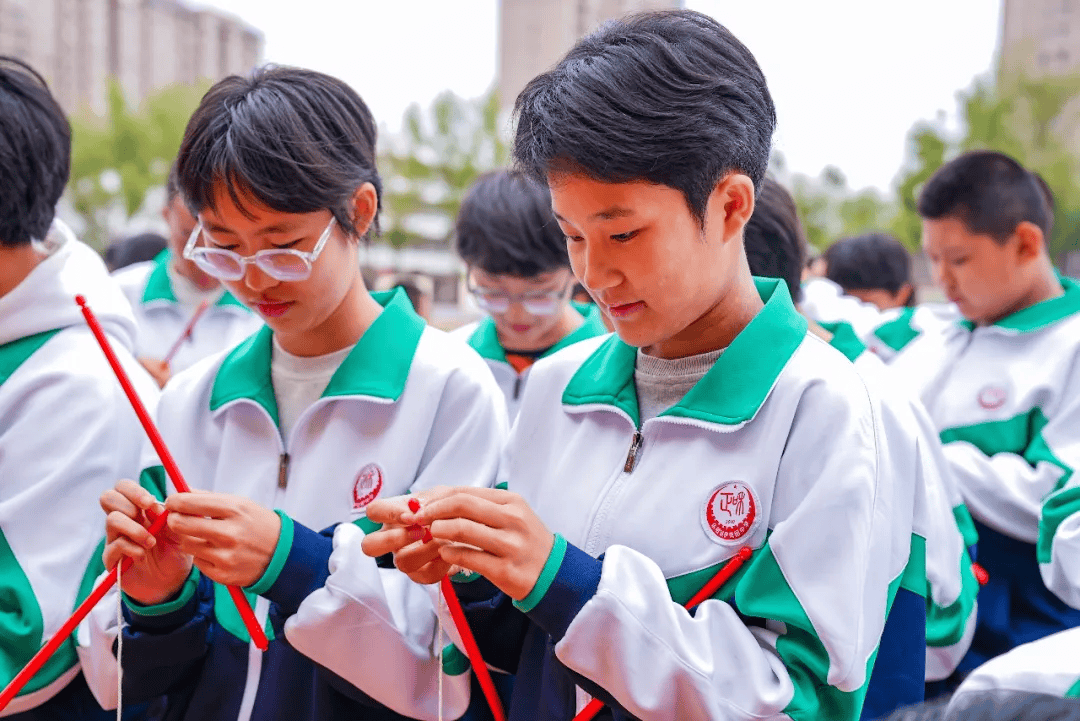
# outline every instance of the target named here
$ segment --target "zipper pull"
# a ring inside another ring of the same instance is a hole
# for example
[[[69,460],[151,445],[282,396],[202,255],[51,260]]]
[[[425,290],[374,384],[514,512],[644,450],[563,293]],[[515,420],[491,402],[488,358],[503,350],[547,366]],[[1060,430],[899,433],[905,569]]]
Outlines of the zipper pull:
[[[639,430],[634,433],[632,442],[624,466],[624,472],[628,473],[632,472],[635,466],[642,443],[643,437]]]
[[[280,489],[284,489],[287,487],[290,458],[289,453],[284,453],[280,456],[278,482],[276,486]]]
[[[521,375],[517,375],[515,380],[513,396],[513,400],[518,400],[520,395],[521,387],[522,383],[522,379]]]

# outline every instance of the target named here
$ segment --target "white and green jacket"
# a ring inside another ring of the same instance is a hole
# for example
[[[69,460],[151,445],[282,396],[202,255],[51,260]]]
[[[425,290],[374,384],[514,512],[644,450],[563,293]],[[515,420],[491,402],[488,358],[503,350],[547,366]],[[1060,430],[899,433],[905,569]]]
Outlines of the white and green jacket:
[[[18,286],[0,299],[0,583],[0,686],[6,685],[39,648],[65,622],[102,570],[99,543],[104,535],[104,516],[98,503],[100,495],[122,477],[137,477],[144,434],[103,354],[86,325],[73,296],[83,294],[111,340],[114,349],[148,408],[154,409],[158,388],[130,354],[135,328],[129,305],[95,252],[72,239],[39,264]],[[80,671],[74,641],[63,646],[4,711],[5,716],[41,706],[67,685]]]
[[[491,614],[501,595],[469,605],[468,612],[489,664],[517,673],[510,719],[570,719],[577,704],[575,684],[613,705],[616,720],[684,718],[735,719],[773,718],[850,720],[858,718],[885,619],[908,562],[912,539],[913,493],[882,467],[880,407],[850,363],[807,329],[781,281],[758,281],[765,306],[682,401],[657,417],[640,424],[634,381],[636,350],[612,335],[576,344],[535,365],[500,474],[559,536],[535,589],[517,604],[518,616]],[[740,573],[692,614],[680,607],[744,546],[755,551]]]
[[[195,309],[179,304],[166,271],[172,255],[166,249],[152,261],[134,264],[118,271],[114,276],[127,297],[133,309],[138,329],[135,352],[136,356],[161,360],[165,357],[186,327]],[[219,300],[204,313],[193,328],[189,337],[180,347],[170,365],[174,375],[202,359],[233,347],[262,327],[262,321],[226,290]]]
[[[1057,582],[1050,568],[1052,544],[1063,526],[1066,540],[1071,526],[1061,523],[1068,514],[1070,492],[1054,493],[1068,486],[1080,461],[1080,285],[1063,277],[1064,294],[1017,312],[991,326],[975,327],[968,322],[955,323],[942,335],[921,337],[905,348],[889,368],[906,378],[907,386],[917,389],[940,434],[952,474],[974,521],[966,530],[978,533],[978,561],[987,570],[991,582],[980,591],[980,616],[971,658],[975,664],[1020,644],[1080,623],[1080,613],[1069,609],[1048,591],[1039,574],[1040,562],[1052,588],[1063,591],[1066,584]]]
[[[972,561],[955,517],[954,508],[962,505],[934,426],[921,402],[898,391],[892,380],[893,375],[877,354],[870,352],[846,323],[824,325],[833,335],[831,344],[850,359],[871,388],[883,398],[885,439],[896,457],[890,466],[917,478],[912,559],[908,566],[917,562],[919,545],[925,548],[925,561],[923,594],[926,598],[926,681],[946,679],[955,669],[969,648],[975,630],[978,583],[972,570]]]
[[[507,361],[506,354],[498,339],[495,323],[489,316],[453,331],[454,335],[467,341],[486,361],[505,396],[508,414],[511,423],[516,417],[525,385],[532,368],[525,369],[520,375]],[[542,357],[547,357],[564,348],[577,342],[609,333],[603,323],[599,309],[593,304],[572,303],[573,307],[583,316],[585,322],[545,352]]]
[[[1005,697],[1020,693],[1042,694],[1064,698],[1080,698],[1080,654],[1076,653],[1080,645],[1080,629],[1069,629],[1020,646],[1009,652],[993,659],[974,670],[957,690],[949,704],[949,718],[960,718],[959,714],[974,702],[987,695]]]
[[[188,695],[181,718],[193,721],[388,719],[400,714],[421,719],[438,719],[439,669],[435,612],[426,590],[393,567],[363,555],[360,543],[375,526],[366,519],[365,508],[374,498],[400,495],[435,485],[493,485],[507,424],[500,392],[480,358],[463,343],[427,326],[413,311],[403,290],[373,294],[385,307],[330,380],[321,398],[301,415],[288,437],[282,440],[270,371],[272,333],[267,327],[225,355],[206,360],[174,378],[162,395],[158,416],[161,432],[192,487],[241,495],[278,510],[283,524],[277,549],[264,576],[247,590],[257,616],[265,620],[271,648],[265,655],[249,648],[249,637],[225,589],[194,573],[178,599],[161,607],[141,608],[130,604],[124,644],[126,697],[139,700],[163,693]],[[116,634],[114,614],[106,608],[93,616],[92,650],[107,663]],[[469,676],[445,677],[445,718],[458,718],[469,703]],[[169,491],[162,469],[148,456],[143,484],[162,497]],[[106,689],[107,675],[93,679]]]

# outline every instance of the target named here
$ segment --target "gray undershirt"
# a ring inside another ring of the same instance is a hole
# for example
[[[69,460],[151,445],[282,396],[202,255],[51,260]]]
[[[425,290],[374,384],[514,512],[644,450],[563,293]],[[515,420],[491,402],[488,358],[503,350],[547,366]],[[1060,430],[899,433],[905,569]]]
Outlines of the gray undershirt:
[[[723,348],[698,355],[675,359],[665,359],[646,355],[639,348],[636,359],[634,379],[638,398],[640,422],[643,423],[680,402],[689,390],[710,370],[722,353]]]

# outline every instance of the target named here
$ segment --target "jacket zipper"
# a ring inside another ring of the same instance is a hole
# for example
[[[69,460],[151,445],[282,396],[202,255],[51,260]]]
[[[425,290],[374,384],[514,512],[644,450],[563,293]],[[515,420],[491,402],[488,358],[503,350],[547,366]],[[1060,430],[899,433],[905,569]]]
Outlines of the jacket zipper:
[[[643,437],[640,430],[636,430],[633,437],[623,468],[624,473],[628,474],[632,472],[636,464],[642,443]]]
[[[518,400],[520,394],[522,383],[522,376],[518,374],[515,378],[513,397],[514,400]]]
[[[288,482],[288,475],[290,460],[290,456],[287,452],[283,452],[280,457],[279,464],[279,470],[277,486],[278,489],[282,490],[286,489]]]

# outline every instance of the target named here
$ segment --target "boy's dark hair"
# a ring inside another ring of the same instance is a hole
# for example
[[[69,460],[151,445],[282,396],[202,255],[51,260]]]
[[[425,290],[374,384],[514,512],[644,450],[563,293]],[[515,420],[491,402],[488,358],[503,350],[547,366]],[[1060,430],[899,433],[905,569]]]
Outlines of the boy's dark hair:
[[[69,122],[41,76],[23,61],[7,56],[0,56],[0,246],[17,247],[27,244],[33,239],[43,239],[53,220],[56,206],[70,175],[71,135]]]
[[[603,182],[648,181],[681,190],[693,215],[703,224],[707,201],[719,181],[732,171],[747,174],[758,187],[765,175],[776,118],[775,109],[762,72],[750,51],[718,22],[698,12],[679,10],[638,14],[608,23],[584,38],[551,70],[534,78],[518,96],[515,106],[517,125],[513,154],[518,166],[543,183],[551,170],[581,173]]]
[[[771,177],[766,177],[762,182],[751,218],[744,227],[744,245],[751,273],[757,276],[783,279],[787,285],[793,301],[800,302],[802,293],[801,288],[802,271],[805,267],[808,243],[793,197],[786,189]]]
[[[357,188],[368,181],[375,187],[381,206],[382,188],[376,165],[376,125],[368,108],[356,92],[341,80],[321,73],[300,68],[267,66],[255,70],[250,77],[230,76],[211,87],[190,119],[175,163],[180,190],[193,213],[214,205],[214,188],[224,182],[233,203],[243,211],[242,195],[247,195],[278,212],[303,213],[329,208],[344,231],[355,236],[353,197]],[[377,212],[372,227],[378,232]]]
[[[110,271],[115,271],[136,263],[152,260],[166,248],[168,244],[166,238],[157,233],[147,232],[119,240],[109,245],[105,252],[105,262]]]
[[[174,161],[170,167],[166,180],[165,188],[166,190],[166,205],[170,205],[181,192],[179,179],[177,171],[177,163]]]
[[[875,232],[839,239],[825,251],[826,277],[847,291],[881,289],[895,295],[908,283],[913,287],[911,258],[905,247],[895,238],[885,233]]]
[[[931,220],[954,218],[962,222],[971,233],[987,235],[1003,245],[1014,232],[1018,224],[1026,220],[1039,227],[1048,242],[1053,226],[1053,213],[1050,198],[1037,178],[1011,157],[994,151],[979,150],[966,153],[946,163],[927,180],[920,193],[917,206],[920,217]]]
[[[500,170],[482,175],[466,193],[457,216],[455,238],[457,251],[467,264],[492,274],[503,274],[526,278],[570,266],[565,237],[554,217],[548,189],[518,171]]]

